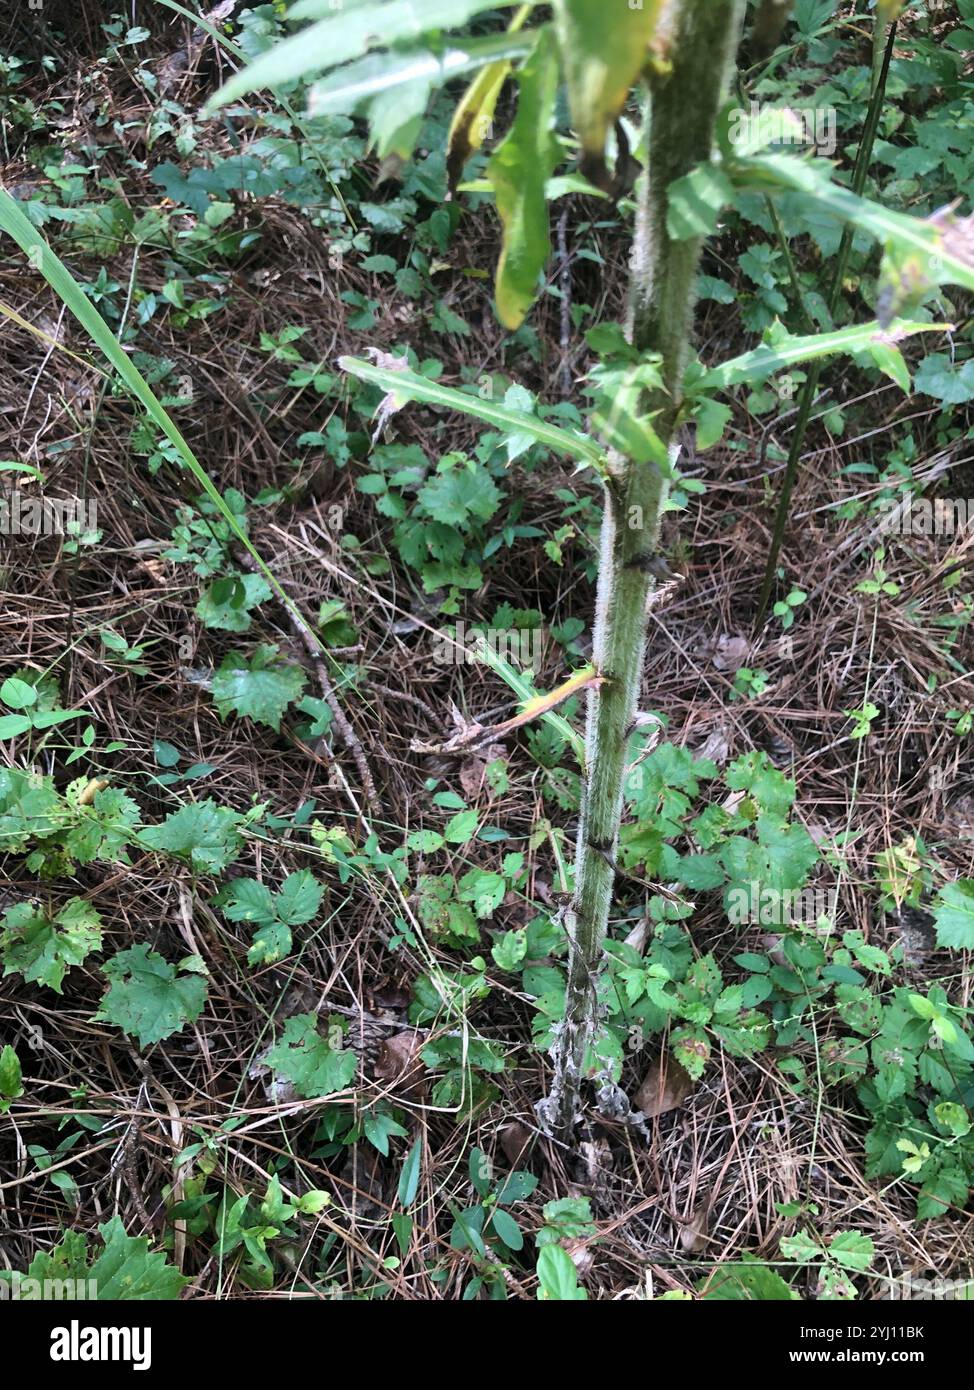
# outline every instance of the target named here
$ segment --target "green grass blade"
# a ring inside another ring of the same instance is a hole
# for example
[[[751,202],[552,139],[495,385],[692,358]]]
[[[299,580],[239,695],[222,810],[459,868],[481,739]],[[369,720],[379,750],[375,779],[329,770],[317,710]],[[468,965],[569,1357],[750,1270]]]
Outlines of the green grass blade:
[[[186,467],[257,565],[278,596],[292,614],[304,621],[240,525],[235,515],[144,378],[124,351],[107,324],[71,273],[28,219],[18,204],[4,189],[0,188],[0,229],[11,237],[30,259],[88,334],[131,394],[142,406],[151,420],[175,447]]]

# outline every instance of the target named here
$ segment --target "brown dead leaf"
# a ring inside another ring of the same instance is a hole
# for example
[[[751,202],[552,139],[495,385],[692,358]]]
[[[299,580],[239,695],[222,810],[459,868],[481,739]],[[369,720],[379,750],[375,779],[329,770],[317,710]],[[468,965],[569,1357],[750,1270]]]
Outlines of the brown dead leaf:
[[[651,1064],[634,1098],[634,1105],[649,1119],[680,1107],[693,1089],[693,1081],[684,1068],[673,1058],[665,1053]]]
[[[748,653],[748,641],[743,637],[734,637],[724,633],[718,638],[712,660],[715,668],[724,671],[736,671],[745,664]]]
[[[424,1084],[425,1069],[419,1055],[424,1040],[421,1034],[414,1030],[405,1030],[384,1040],[380,1047],[374,1067],[375,1078],[395,1085],[398,1092],[405,1095],[415,1091]]]
[[[788,967],[788,960],[782,949],[783,938],[782,934],[768,934],[761,937],[761,944],[774,964],[784,967]]]
[[[680,1244],[683,1250],[690,1254],[700,1253],[706,1246],[708,1242],[710,1212],[712,1199],[709,1193],[704,1199],[700,1201],[690,1220],[680,1230]]]
[[[486,769],[490,763],[505,756],[506,750],[501,743],[491,743],[477,750],[461,765],[459,776],[461,786],[468,799],[472,801],[478,798],[486,788]]]
[[[518,1168],[525,1161],[532,1139],[532,1132],[522,1121],[514,1121],[504,1127],[499,1136],[502,1149],[512,1169]]]

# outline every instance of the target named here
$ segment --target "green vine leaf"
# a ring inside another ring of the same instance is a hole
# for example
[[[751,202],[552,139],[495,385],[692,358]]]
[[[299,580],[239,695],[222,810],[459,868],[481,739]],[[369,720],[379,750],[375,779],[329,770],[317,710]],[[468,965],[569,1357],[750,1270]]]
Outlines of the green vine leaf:
[[[298,1095],[309,1099],[323,1097],[346,1089],[354,1080],[357,1069],[357,1058],[354,1052],[332,1046],[333,1039],[322,1038],[317,1030],[317,1014],[308,1013],[288,1018],[280,1039],[268,1053],[265,1060],[268,1066],[291,1082]],[[337,1027],[329,1031],[338,1033]]]
[[[955,949],[974,949],[974,879],[961,879],[942,888],[933,903],[938,946]]]
[[[3,931],[0,942],[5,975],[19,972],[26,981],[46,985],[60,995],[64,976],[70,967],[82,964],[89,954],[100,949],[102,941],[101,919],[97,911],[81,897],[74,897],[52,918],[30,902],[24,901],[7,910],[2,921]]]
[[[276,660],[279,648],[274,644],[261,644],[250,660],[238,653],[229,653],[213,676],[212,693],[221,718],[225,719],[231,714],[251,718],[255,723],[264,724],[279,733],[281,719],[288,705],[300,699],[307,681],[302,668]]]
[[[95,1021],[110,1022],[137,1039],[141,1047],[163,1040],[200,1016],[206,999],[206,983],[197,973],[183,973],[183,967],[173,965],[143,943],[118,953],[103,965],[102,970],[111,983],[98,1011],[94,1016]]]

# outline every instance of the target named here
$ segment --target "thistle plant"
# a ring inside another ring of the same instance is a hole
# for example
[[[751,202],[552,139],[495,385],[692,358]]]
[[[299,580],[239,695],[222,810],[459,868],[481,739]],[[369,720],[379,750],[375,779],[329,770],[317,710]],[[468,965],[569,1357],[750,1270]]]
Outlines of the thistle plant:
[[[375,154],[393,168],[411,158],[432,89],[460,79],[465,86],[451,130],[446,166],[455,192],[470,154],[486,144],[504,89],[515,88],[515,115],[492,145],[477,191],[492,194],[503,233],[493,293],[502,326],[516,331],[531,311],[551,256],[549,214],[550,180],[566,165],[572,189],[616,198],[624,147],[630,142],[642,167],[632,243],[628,322],[589,375],[593,402],[587,432],[555,426],[529,410],[443,387],[397,361],[342,359],[345,371],[384,390],[386,414],[413,401],[468,414],[505,433],[529,438],[599,478],[603,511],[592,664],[558,690],[541,696],[514,668],[493,664],[525,703],[512,728],[534,717],[557,723],[580,758],[583,789],[572,901],[564,916],[570,949],[565,1011],[553,1043],[554,1080],[538,1111],[550,1133],[571,1142],[588,1080],[617,1116],[626,1106],[598,1067],[599,985],[613,895],[629,741],[638,708],[645,649],[647,606],[661,573],[660,522],[677,465],[681,428],[696,423],[698,449],[716,442],[731,411],[721,395],[840,353],[874,366],[909,391],[909,372],[898,345],[906,335],[944,327],[903,317],[947,283],[974,290],[974,232],[949,210],[925,220],[889,211],[862,196],[862,181],[846,187],[826,161],[778,149],[782,112],[774,112],[773,134],[733,121],[729,92],[745,0],[557,0],[550,6],[495,0],[350,0],[297,0],[288,17],[301,27],[237,72],[210,104],[216,110],[261,89],[290,101],[297,83],[307,81],[309,113],[363,115],[368,121]],[[880,242],[883,250],[875,321],[795,337],[777,322],[756,347],[719,365],[701,363],[691,349],[695,287],[702,247],[740,191],[758,192],[772,203],[786,192]],[[0,225],[31,257],[111,363],[121,382],[158,423],[229,526],[238,525],[182,437],[98,313],[11,197],[0,191]],[[588,703],[584,743],[555,709],[562,698],[584,688]],[[463,33],[483,12],[509,11],[507,28]],[[571,130],[558,130],[559,93],[566,89]],[[635,142],[620,136],[625,110],[643,131]],[[272,586],[274,579],[242,532],[238,537]],[[896,5],[886,3],[877,22],[895,18]]]
[[[588,434],[559,429],[530,414],[440,386],[396,363],[342,359],[344,370],[386,390],[385,413],[414,401],[462,411],[507,432],[518,431],[599,474],[604,494],[592,664],[565,688],[586,688],[588,703],[573,898],[564,918],[570,947],[564,1019],[554,1032],[552,1087],[537,1109],[548,1132],[570,1142],[587,1078],[595,1081],[600,1105],[625,1116],[629,1105],[596,1063],[604,940],[612,904],[629,739],[636,719],[645,650],[648,602],[664,566],[659,550],[660,524],[678,457],[678,430],[694,419],[704,443],[714,442],[730,410],[715,397],[738,386],[765,383],[775,372],[844,352],[875,366],[908,390],[909,376],[897,343],[908,334],[939,327],[898,317],[947,282],[974,288],[970,230],[956,218],[925,221],[889,212],[836,182],[826,162],[777,152],[756,129],[732,141],[728,97],[745,4],[738,0],[555,0],[550,23],[542,6],[518,5],[505,32],[463,37],[448,33],[495,4],[490,0],[436,0],[417,20],[415,7],[392,0],[365,0],[335,17],[326,0],[298,0],[290,16],[313,21],[232,78],[211,104],[216,108],[255,90],[312,77],[310,111],[365,114],[379,158],[410,157],[431,88],[463,74],[475,74],[452,121],[447,163],[454,188],[469,155],[483,143],[508,80],[517,86],[517,112],[487,162],[483,187],[493,193],[503,232],[494,290],[497,315],[506,329],[517,329],[531,310],[550,256],[547,181],[572,156],[591,193],[617,188],[608,152],[616,124],[628,103],[641,107],[643,138],[625,341],[593,371],[594,401]],[[695,285],[703,242],[741,189],[761,191],[773,204],[778,192],[798,192],[854,229],[869,232],[884,245],[878,322],[794,338],[777,324],[757,349],[707,369],[691,353]],[[522,716],[557,719],[558,692],[525,703]],[[568,139],[556,132],[556,100],[564,84],[573,129]],[[523,697],[524,678],[495,666]],[[886,4],[876,24],[894,19],[896,7]]]

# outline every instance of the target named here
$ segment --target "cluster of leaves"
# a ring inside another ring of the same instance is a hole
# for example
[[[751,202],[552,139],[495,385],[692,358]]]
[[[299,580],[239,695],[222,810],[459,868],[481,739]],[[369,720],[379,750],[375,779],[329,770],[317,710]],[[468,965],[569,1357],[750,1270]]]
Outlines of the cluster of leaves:
[[[476,1146],[469,1155],[469,1176],[477,1201],[466,1207],[451,1206],[453,1221],[449,1242],[453,1249],[468,1252],[477,1272],[464,1288],[463,1300],[475,1299],[483,1290],[492,1300],[505,1300],[508,1292],[504,1275],[525,1249],[525,1233],[510,1208],[532,1196],[539,1180],[527,1171],[515,1170],[496,1180],[490,1158]],[[584,1301],[588,1294],[578,1286],[576,1267],[561,1242],[589,1239],[596,1234],[588,1197],[551,1200],[543,1208],[544,1224],[534,1236],[537,1255],[538,1299]]]
[[[44,879],[73,872],[75,865],[97,862],[129,862],[127,847],[132,843],[141,820],[140,808],[125,792],[107,786],[104,782],[83,777],[71,782],[63,794],[56,789],[53,776],[15,768],[0,769],[0,852],[26,854],[26,868]]]
[[[177,1299],[181,1290],[189,1281],[160,1253],[150,1253],[147,1238],[128,1236],[120,1219],[116,1216],[98,1228],[102,1247],[90,1258],[86,1236],[76,1231],[68,1231],[52,1250],[36,1255],[25,1273],[0,1271],[0,1279],[9,1284],[17,1280],[19,1298],[39,1297],[45,1285],[65,1291],[73,1289],[75,1298],[93,1297],[100,1301],[169,1301]]]
[[[493,557],[525,540],[543,537],[542,529],[523,520],[524,498],[510,495],[504,484],[514,459],[525,471],[533,471],[546,456],[527,431],[519,435],[515,428],[501,433],[490,431],[482,436],[471,453],[448,452],[433,466],[419,445],[381,444],[370,453],[369,468],[357,481],[357,490],[374,498],[378,512],[393,522],[392,539],[402,561],[421,578],[426,593],[445,592],[440,607],[445,614],[457,613],[460,592],[481,588],[484,569]],[[510,385],[503,392],[504,409],[523,413],[527,426],[538,406],[524,388]],[[432,361],[417,364],[421,379],[435,382],[442,364]],[[545,412],[546,417],[559,416],[580,423],[575,408],[556,407]],[[360,409],[374,410],[376,398],[371,390],[360,399]],[[491,381],[469,389],[471,397],[485,389],[492,400],[495,387]]]

